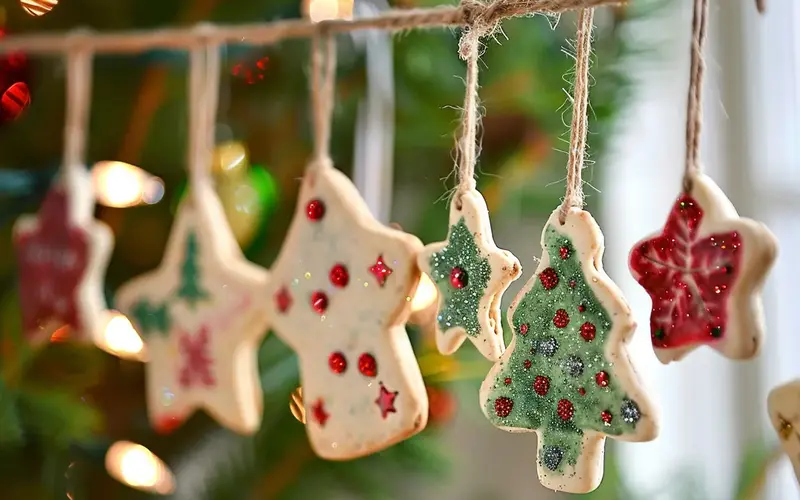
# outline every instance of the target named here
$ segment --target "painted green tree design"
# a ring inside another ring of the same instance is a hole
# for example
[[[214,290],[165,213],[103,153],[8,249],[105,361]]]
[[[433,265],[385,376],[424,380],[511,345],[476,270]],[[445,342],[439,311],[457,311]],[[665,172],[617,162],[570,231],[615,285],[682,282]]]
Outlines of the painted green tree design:
[[[575,465],[582,452],[584,430],[593,430],[612,436],[632,433],[641,417],[639,405],[629,397],[614,375],[612,363],[606,358],[605,349],[612,326],[611,320],[585,279],[580,262],[570,240],[550,226],[546,229],[544,242],[550,266],[541,271],[535,284],[520,300],[511,319],[515,340],[513,352],[502,362],[484,404],[484,413],[498,427],[539,430],[542,441],[539,463],[551,471],[563,473],[565,464]]]
[[[130,317],[134,323],[138,332],[140,332],[144,335],[149,335],[155,332],[166,335],[171,326],[171,319],[169,309],[166,303],[155,306],[145,299],[141,299],[132,305]]]
[[[208,298],[209,296],[208,292],[202,288],[200,281],[200,271],[197,260],[199,251],[197,237],[194,232],[189,232],[186,242],[184,261],[181,270],[181,283],[176,295],[186,301],[190,308],[196,307],[197,303]]]
[[[482,255],[474,240],[475,236],[470,232],[463,217],[450,230],[447,246],[442,250],[433,254],[430,261],[432,280],[436,285],[443,300],[437,319],[442,332],[454,327],[462,327],[468,336],[477,336],[481,329],[478,314],[479,308],[491,275],[491,269],[488,258]]]

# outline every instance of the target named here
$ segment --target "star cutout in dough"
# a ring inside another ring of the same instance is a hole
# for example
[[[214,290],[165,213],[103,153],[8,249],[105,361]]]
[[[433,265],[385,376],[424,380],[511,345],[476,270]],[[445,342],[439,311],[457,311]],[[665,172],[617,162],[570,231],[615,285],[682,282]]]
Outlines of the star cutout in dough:
[[[303,181],[294,218],[278,258],[272,267],[265,301],[272,331],[298,354],[306,415],[310,415],[306,428],[312,448],[321,457],[334,460],[348,460],[380,451],[421,431],[427,423],[428,401],[422,375],[405,328],[410,313],[411,297],[421,276],[415,258],[423,244],[414,236],[382,225],[374,218],[353,184],[346,176],[331,166],[325,166],[307,174]],[[392,388],[392,397],[384,400],[385,406],[376,403],[380,383]]]
[[[777,255],[777,240],[762,223],[740,217],[721,189],[707,176],[698,174],[692,177],[691,192],[682,194],[675,203],[662,231],[639,242],[631,250],[629,261],[631,273],[652,299],[650,323],[652,344],[659,360],[664,364],[679,360],[700,345],[707,344],[730,359],[750,359],[759,352],[764,330],[760,293],[767,275]]]
[[[179,207],[161,264],[157,269],[136,278],[122,286],[117,293],[117,304],[143,335],[149,359],[146,366],[148,411],[151,424],[159,431],[168,432],[198,409],[204,409],[222,425],[242,434],[254,433],[260,425],[262,404],[257,365],[257,348],[267,329],[267,316],[260,299],[268,279],[267,271],[245,260],[227,223],[220,201],[210,186],[192,194]]]
[[[782,448],[790,460],[798,480],[800,482],[800,380],[795,380],[772,389],[768,397],[768,410],[771,422],[780,440]]]
[[[104,291],[105,273],[113,246],[113,235],[109,227],[94,218],[95,196],[90,174],[83,170],[66,170],[51,188],[37,214],[21,216],[14,225],[13,238],[19,266],[19,292],[23,331],[30,341],[36,343],[49,339],[54,330],[65,325],[71,327],[69,337],[74,340],[100,343],[111,314],[107,309]]]
[[[436,337],[438,350],[444,354],[453,354],[468,337],[483,356],[492,361],[497,361],[505,350],[502,327],[500,307],[502,296],[509,285],[521,275],[520,262],[509,252],[498,248],[493,241],[488,211],[485,200],[479,192],[473,189],[454,196],[450,209],[450,226],[448,241],[427,245],[418,257],[418,263],[423,272],[429,275],[439,291],[439,301],[436,322]]]

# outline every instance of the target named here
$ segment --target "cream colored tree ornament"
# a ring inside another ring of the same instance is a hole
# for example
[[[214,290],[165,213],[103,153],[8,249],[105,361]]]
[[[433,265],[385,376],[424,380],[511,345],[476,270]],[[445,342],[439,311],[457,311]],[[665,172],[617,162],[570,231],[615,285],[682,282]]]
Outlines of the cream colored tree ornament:
[[[798,481],[800,481],[800,379],[775,387],[768,396],[768,410],[771,422],[780,440],[781,446],[790,460]]]

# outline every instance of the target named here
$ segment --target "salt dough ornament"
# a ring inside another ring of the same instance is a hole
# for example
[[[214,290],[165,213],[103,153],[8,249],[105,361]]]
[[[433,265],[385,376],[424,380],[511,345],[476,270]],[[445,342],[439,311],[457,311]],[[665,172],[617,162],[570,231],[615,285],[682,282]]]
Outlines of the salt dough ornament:
[[[538,436],[538,473],[540,481],[548,488],[574,493],[586,493],[596,489],[602,478],[605,437],[628,441],[646,441],[654,439],[657,433],[656,412],[638,379],[625,347],[636,329],[632,314],[621,293],[602,269],[603,237],[597,224],[588,212],[572,207],[561,225],[559,221],[560,208],[552,214],[542,234],[543,255],[535,274],[515,298],[508,312],[509,323],[513,331],[512,342],[499,362],[495,364],[482,384],[480,395],[484,413],[495,426],[510,432],[536,432]]]
[[[500,305],[503,294],[510,284],[521,275],[521,267],[517,259],[509,252],[498,248],[493,241],[487,207],[483,195],[473,189],[454,196],[450,209],[450,229],[447,241],[427,245],[418,257],[419,267],[432,278],[439,292],[439,302],[435,327],[437,347],[442,354],[453,354],[468,337],[485,358],[497,362],[505,349],[501,320]]]
[[[664,364],[681,359],[698,346],[706,344],[730,359],[750,359],[759,353],[764,333],[764,324],[760,294],[766,277],[777,255],[777,240],[762,223],[739,217],[734,207],[721,190],[710,178],[702,174],[694,174],[691,178],[691,190],[677,199],[662,231],[637,243],[630,252],[629,265],[631,273],[652,299],[650,326],[652,343],[657,357]]]
[[[37,214],[20,216],[13,227],[13,239],[19,267],[19,292],[23,332],[33,344],[48,339],[55,329],[65,325],[70,327],[69,338],[73,340],[100,343],[111,314],[107,309],[104,293],[105,273],[113,246],[113,234],[108,226],[92,217],[95,204],[94,190],[89,172],[81,166],[65,168],[48,192]]]
[[[781,445],[791,462],[797,478],[800,482],[800,380],[796,380],[774,388],[768,396],[768,409],[771,422],[780,439]]]
[[[330,165],[311,170],[304,178],[294,218],[284,245],[273,267],[267,292],[270,299],[268,309],[272,330],[298,354],[307,431],[313,449],[322,458],[333,460],[353,459],[379,451],[421,431],[427,423],[428,407],[425,385],[405,328],[410,312],[411,297],[421,276],[415,258],[422,246],[417,237],[382,225],[375,219],[349,179]]]
[[[222,425],[240,434],[252,434],[260,425],[262,405],[257,363],[257,348],[267,329],[267,317],[259,297],[267,284],[268,272],[244,258],[227,223],[221,203],[210,185],[193,186],[193,193],[179,206],[162,262],[156,270],[138,277],[122,286],[117,293],[117,304],[144,337],[149,358],[146,366],[148,415],[153,427],[160,432],[169,432],[181,424],[198,409],[204,409]]]

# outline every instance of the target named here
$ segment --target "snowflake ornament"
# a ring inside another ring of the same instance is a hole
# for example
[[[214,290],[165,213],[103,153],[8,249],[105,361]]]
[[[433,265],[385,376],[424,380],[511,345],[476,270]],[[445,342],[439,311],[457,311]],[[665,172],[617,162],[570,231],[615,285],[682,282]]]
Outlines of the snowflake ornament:
[[[638,379],[626,346],[636,329],[632,314],[620,291],[602,269],[603,235],[589,212],[571,208],[562,225],[559,220],[560,208],[554,212],[545,226],[541,242],[544,251],[536,272],[515,298],[507,314],[513,333],[511,344],[485,378],[480,393],[482,409],[492,424],[508,432],[536,432],[538,436],[538,473],[541,483],[551,489],[573,493],[587,493],[597,488],[602,478],[605,437],[628,441],[650,441],[657,435],[657,419],[653,405]]]
[[[717,185],[708,176],[697,174],[692,177],[691,192],[682,194],[675,203],[662,231],[637,243],[630,252],[629,265],[631,273],[653,300],[650,320],[651,340],[658,359],[663,363],[680,360],[699,345],[707,344],[730,359],[749,359],[758,354],[763,337],[764,325],[760,294],[765,279],[777,256],[777,241],[770,231],[761,223],[739,217],[734,207]]]
[[[308,435],[314,451],[324,459],[347,460],[377,452],[421,431],[427,423],[428,401],[422,376],[405,329],[412,295],[421,276],[415,258],[422,245],[415,236],[384,226],[374,219],[356,189],[345,175],[329,165],[310,173],[304,178],[294,219],[280,254],[271,271],[268,312],[273,332],[295,350],[299,359]]]
[[[113,246],[113,234],[108,226],[92,217],[95,204],[94,190],[89,172],[82,169],[65,169],[48,192],[37,214],[20,216],[13,227],[13,240],[19,268],[19,293],[23,332],[33,344],[49,339],[54,330],[65,325],[70,327],[70,340],[100,343],[111,314],[107,309],[104,291],[105,273]]]
[[[260,425],[262,405],[256,354],[259,343],[267,331],[267,318],[258,298],[267,283],[267,271],[244,259],[227,222],[219,200],[210,186],[205,189],[198,188],[179,206],[162,263],[156,270],[138,277],[122,286],[117,293],[117,305],[131,320],[147,346],[148,362],[146,366],[148,414],[152,425],[158,432],[167,433],[179,426],[197,409],[205,409],[222,425],[242,434],[252,434]]]
[[[468,337],[485,358],[496,362],[505,350],[501,320],[500,305],[503,294],[510,284],[521,275],[521,267],[517,259],[509,252],[498,248],[493,241],[488,211],[484,198],[477,190],[472,189],[454,196],[450,209],[450,229],[447,241],[429,245],[418,255],[418,263],[422,271],[430,275],[439,292],[439,302],[435,325],[437,347],[442,354],[453,354]]]

